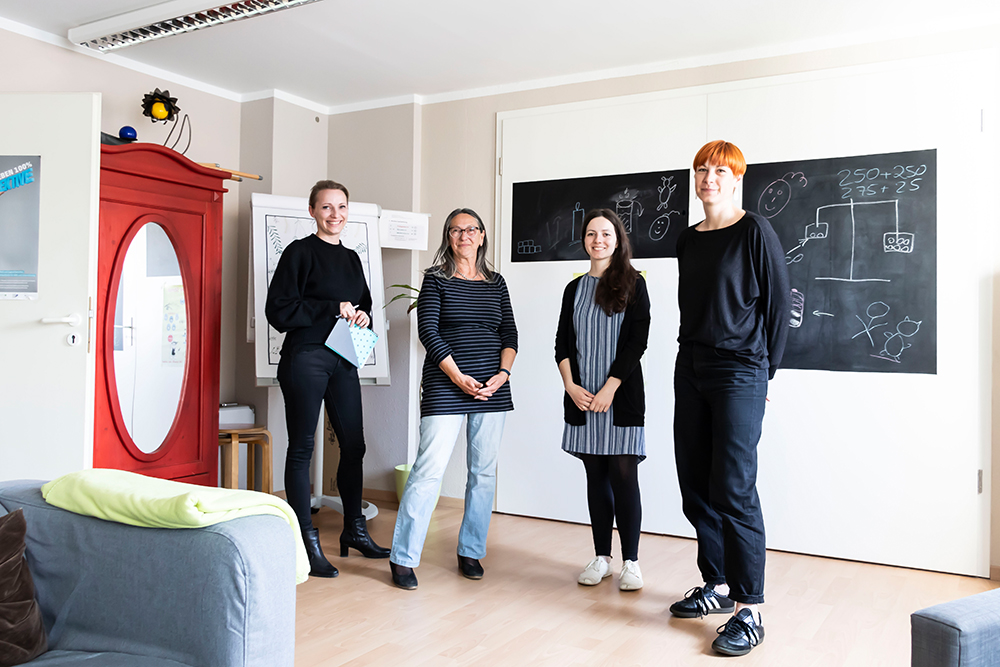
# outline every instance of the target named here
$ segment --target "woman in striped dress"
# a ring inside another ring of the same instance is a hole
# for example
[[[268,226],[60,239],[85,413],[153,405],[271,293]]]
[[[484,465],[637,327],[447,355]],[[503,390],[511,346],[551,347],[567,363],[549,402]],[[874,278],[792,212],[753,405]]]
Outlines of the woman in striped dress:
[[[645,457],[644,418],[644,388],[640,360],[646,348],[650,321],[650,305],[644,278],[631,266],[631,246],[620,218],[608,208],[589,211],[583,222],[583,245],[591,261],[590,272],[570,282],[564,292],[556,339],[556,358],[566,391],[564,399],[565,423],[562,448],[583,461],[587,478],[588,500],[596,556],[577,578],[581,585],[596,585],[611,574],[610,565],[613,523],[617,519],[623,558],[619,584],[621,591],[638,590],[644,585],[638,563],[638,546],[641,522],[641,508],[637,466]]]
[[[435,256],[434,266],[426,271],[418,300],[418,333],[427,353],[423,370],[419,448],[399,506],[390,557],[390,567],[394,584],[405,589],[416,589],[417,581],[413,568],[417,568],[432,511],[435,507],[439,486],[462,426],[466,422],[468,474],[464,515],[458,538],[458,568],[469,579],[482,579],[484,571],[479,559],[484,557],[496,483],[495,471],[506,412],[514,409],[508,381],[517,350],[517,332],[505,280],[487,265],[487,241],[482,220],[473,210],[464,208],[453,211],[445,221],[442,242]]]

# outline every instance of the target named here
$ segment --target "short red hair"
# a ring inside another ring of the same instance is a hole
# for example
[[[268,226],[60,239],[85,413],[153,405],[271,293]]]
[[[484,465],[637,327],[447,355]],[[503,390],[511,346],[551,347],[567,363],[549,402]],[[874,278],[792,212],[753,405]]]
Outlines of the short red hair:
[[[737,178],[746,173],[746,161],[741,151],[735,144],[722,140],[717,140],[705,144],[698,152],[693,161],[694,170],[703,165],[710,164],[727,166]]]

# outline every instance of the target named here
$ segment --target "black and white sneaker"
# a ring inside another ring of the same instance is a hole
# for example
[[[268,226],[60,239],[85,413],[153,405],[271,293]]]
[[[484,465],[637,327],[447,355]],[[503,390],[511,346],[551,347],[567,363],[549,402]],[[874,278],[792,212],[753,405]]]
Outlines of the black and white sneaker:
[[[751,610],[745,608],[729,619],[726,624],[718,628],[719,637],[713,642],[712,647],[718,653],[731,656],[740,656],[745,655],[764,640],[764,629],[762,623],[755,619]]]
[[[690,590],[686,593],[683,599],[676,602],[670,606],[669,610],[672,615],[681,618],[699,618],[708,614],[731,614],[735,608],[735,602],[729,598],[716,593],[713,586],[707,584],[703,587],[697,587]]]

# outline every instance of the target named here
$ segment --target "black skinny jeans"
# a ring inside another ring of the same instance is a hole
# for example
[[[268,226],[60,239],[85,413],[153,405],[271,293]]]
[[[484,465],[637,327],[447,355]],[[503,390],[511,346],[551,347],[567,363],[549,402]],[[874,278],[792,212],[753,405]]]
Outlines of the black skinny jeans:
[[[325,401],[326,409],[340,448],[340,459],[337,475],[337,485],[344,508],[345,520],[362,516],[363,460],[366,449],[364,438],[361,393],[357,369],[328,348],[297,349],[281,356],[277,372],[284,399],[288,441],[284,478],[287,500],[296,514],[302,530],[312,529],[310,502],[310,470],[321,401]]]
[[[707,585],[729,583],[731,599],[747,604],[763,603],[765,553],[765,535],[762,513],[756,488],[757,464],[757,445],[760,438],[768,384],[767,370],[750,367],[736,360],[722,358],[712,349],[687,350],[683,347],[677,357],[674,382],[675,405],[674,418],[675,455],[684,514],[695,528],[698,546],[698,566]]]
[[[595,552],[599,556],[611,556],[613,527],[616,517],[621,544],[623,560],[638,561],[638,548],[641,526],[641,504],[638,477],[639,456],[633,455],[605,455],[579,454],[586,471],[588,498]]]

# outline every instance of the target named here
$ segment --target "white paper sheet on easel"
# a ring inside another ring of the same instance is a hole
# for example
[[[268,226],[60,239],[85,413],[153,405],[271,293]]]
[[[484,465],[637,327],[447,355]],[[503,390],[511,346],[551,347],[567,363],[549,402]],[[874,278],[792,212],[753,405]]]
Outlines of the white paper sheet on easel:
[[[419,250],[427,251],[428,247],[428,240],[429,214],[387,210],[383,209],[379,219],[380,235],[380,241],[383,248],[393,248]]]

